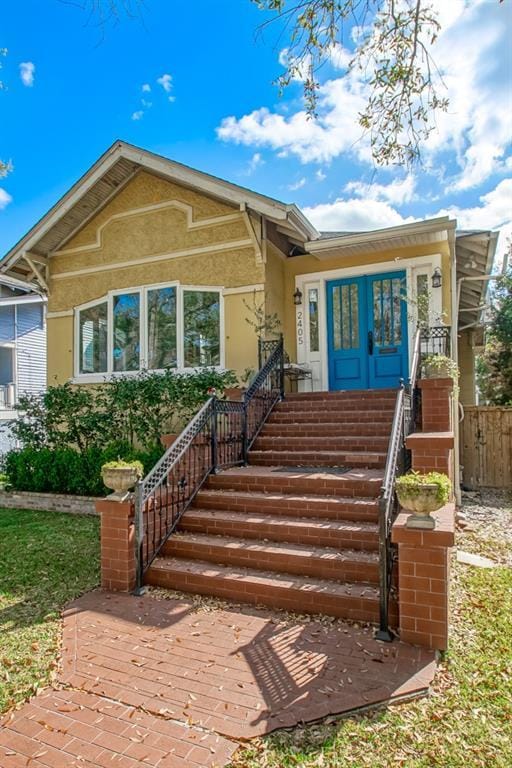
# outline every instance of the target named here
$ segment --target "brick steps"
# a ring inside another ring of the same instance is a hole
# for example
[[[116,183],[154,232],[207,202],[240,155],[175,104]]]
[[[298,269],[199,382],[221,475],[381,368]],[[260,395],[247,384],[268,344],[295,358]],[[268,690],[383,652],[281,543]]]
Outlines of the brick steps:
[[[304,467],[314,466],[323,467],[360,467],[364,468],[377,467],[385,467],[386,453],[358,451],[347,452],[323,450],[290,450],[250,450],[249,455],[249,462],[254,465]]]
[[[294,421],[287,423],[279,423],[267,422],[260,434],[265,437],[276,436],[291,437],[296,436],[321,437],[344,437],[348,439],[362,435],[371,435],[375,437],[384,437],[389,441],[390,425],[386,422],[372,423],[348,422],[340,424],[334,423],[311,422],[307,420],[307,413],[302,421]]]
[[[267,513],[262,514],[213,510],[204,510],[192,507],[184,514],[179,527],[180,531],[253,539],[320,546],[366,550],[378,550],[378,527],[376,523],[364,522],[353,522],[277,516],[273,516]]]
[[[217,565],[249,567],[255,570],[266,570],[284,574],[304,576],[348,582],[356,581],[377,584],[379,575],[379,562],[377,553],[331,547],[277,542],[273,541],[256,541],[230,536],[204,535],[181,532],[169,538],[161,552],[164,556],[209,562]]]
[[[299,495],[291,493],[266,493],[220,490],[205,488],[200,491],[196,498],[196,504],[199,508],[251,513],[268,514],[273,516],[304,517],[320,519],[377,522],[378,518],[378,505],[376,499],[367,498],[332,496]]]
[[[386,452],[388,444],[388,436],[384,435],[380,436],[365,435],[333,436],[307,436],[268,434],[265,429],[263,433],[254,444],[254,450],[288,450],[293,451],[304,448],[318,451],[355,450],[361,450],[367,452]]]
[[[374,499],[378,497],[384,476],[383,470],[355,470],[339,474],[323,472],[320,467],[318,473],[311,473],[298,470],[276,471],[280,469],[264,466],[253,466],[231,469],[209,477],[206,488],[247,492],[273,493],[277,491],[281,493],[309,494],[321,496],[366,497]]]
[[[153,563],[146,574],[146,583],[157,586],[247,603],[303,613],[316,614],[322,613],[350,620],[376,622],[378,618],[379,596],[377,587],[368,584],[354,583],[342,583],[326,579],[310,578],[248,568],[217,565],[204,561],[172,557],[159,557]]]
[[[296,423],[300,423],[305,420],[309,423],[329,423],[342,424],[347,422],[352,423],[384,423],[390,427],[392,422],[393,410],[383,410],[378,409],[372,410],[364,410],[349,408],[342,410],[338,410],[333,407],[329,410],[325,409],[319,410],[274,410],[271,414],[268,420],[268,424]]]
[[[147,573],[146,583],[190,592],[303,613],[323,613],[341,618],[374,622],[378,620],[379,547],[378,504],[396,395],[393,390],[370,392],[307,393],[291,395],[275,407],[249,453],[249,466],[232,468],[210,476],[180,521],[178,531],[170,537]],[[396,617],[396,606],[392,606],[391,615]]]

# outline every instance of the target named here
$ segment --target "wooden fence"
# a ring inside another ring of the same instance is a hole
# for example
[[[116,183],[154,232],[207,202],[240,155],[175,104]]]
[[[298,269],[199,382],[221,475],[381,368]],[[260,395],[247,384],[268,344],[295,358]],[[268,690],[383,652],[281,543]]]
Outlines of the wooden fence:
[[[484,406],[464,406],[465,416],[460,426],[461,448],[461,462],[463,466],[463,488],[475,490],[481,487],[512,488],[512,407]]]

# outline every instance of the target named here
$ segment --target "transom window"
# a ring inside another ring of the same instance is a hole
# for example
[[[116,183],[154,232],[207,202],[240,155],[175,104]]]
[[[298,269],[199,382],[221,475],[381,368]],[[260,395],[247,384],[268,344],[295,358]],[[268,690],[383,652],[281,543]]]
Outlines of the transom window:
[[[197,288],[174,285],[150,286],[114,292],[96,301],[75,309],[76,375],[83,376],[103,374],[136,372],[143,369],[160,370],[166,368],[182,369],[203,366],[220,366],[222,362],[221,304],[223,300],[219,288]]]

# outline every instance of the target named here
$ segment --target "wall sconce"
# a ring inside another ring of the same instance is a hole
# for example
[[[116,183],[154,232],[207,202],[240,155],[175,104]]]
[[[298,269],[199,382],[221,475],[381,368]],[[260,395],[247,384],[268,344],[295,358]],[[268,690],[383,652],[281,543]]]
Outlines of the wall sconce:
[[[296,288],[296,289],[293,295],[294,303],[295,306],[301,306],[302,304],[302,299],[303,295],[299,288]]]
[[[440,269],[439,268],[435,268],[431,279],[433,288],[437,288],[441,287],[442,283],[442,274]]]

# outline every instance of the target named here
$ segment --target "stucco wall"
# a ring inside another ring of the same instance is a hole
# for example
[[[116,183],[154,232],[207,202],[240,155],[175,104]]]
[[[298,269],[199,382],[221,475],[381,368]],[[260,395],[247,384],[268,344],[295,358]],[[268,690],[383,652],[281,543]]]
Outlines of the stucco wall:
[[[285,345],[292,359],[296,359],[295,310],[292,299],[295,288],[295,278],[299,275],[363,266],[367,264],[376,264],[394,261],[396,270],[401,270],[400,261],[404,259],[417,258],[441,253],[442,285],[442,302],[444,314],[443,320],[446,324],[450,324],[451,318],[451,284],[450,255],[448,241],[432,245],[413,246],[375,253],[371,252],[354,256],[341,256],[337,258],[321,260],[311,255],[298,256],[288,259],[284,265],[284,294],[285,298],[284,307]]]
[[[474,332],[468,329],[459,334],[458,343],[459,384],[459,400],[464,405],[472,405],[476,404],[475,372],[475,353],[472,344],[472,340]]]
[[[73,316],[52,317],[52,313],[67,312],[82,304],[102,297],[112,290],[176,281],[184,285],[211,286],[233,288],[263,284],[265,277],[265,267],[256,257],[254,245],[244,219],[238,208],[229,206],[146,173],[139,173],[114,199],[50,260],[48,340],[48,383],[65,381],[73,375]],[[253,332],[240,316],[242,301],[239,293],[225,297],[226,365],[239,371],[255,362],[252,340]],[[156,204],[157,209],[140,210]]]

